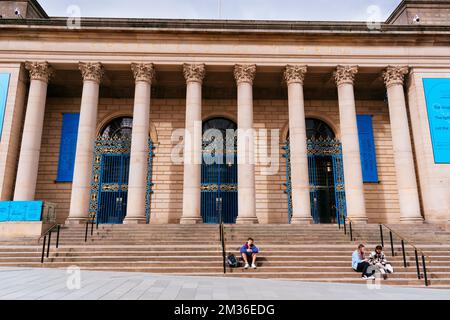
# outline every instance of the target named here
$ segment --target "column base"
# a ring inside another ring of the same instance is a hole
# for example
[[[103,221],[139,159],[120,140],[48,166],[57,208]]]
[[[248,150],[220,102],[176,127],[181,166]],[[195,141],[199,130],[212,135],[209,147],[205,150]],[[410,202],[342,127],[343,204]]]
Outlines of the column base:
[[[203,219],[200,217],[182,217],[180,220],[180,224],[201,224],[203,223]]]
[[[313,220],[312,221],[312,217],[292,217],[291,220],[291,224],[300,224],[307,225],[312,224]]]
[[[70,217],[66,219],[65,224],[70,225],[80,225],[87,224],[85,223],[89,220],[86,216],[85,218],[76,217],[72,218]]]
[[[406,224],[411,223],[418,224],[422,224],[424,223],[424,219],[421,217],[401,217],[400,220],[401,223],[405,223]]]
[[[348,217],[352,223],[362,224],[366,224],[368,223],[368,219],[367,217],[363,217],[359,216],[361,217]]]
[[[256,217],[240,217],[238,216],[236,220],[236,224],[258,224],[258,218]]]
[[[146,218],[144,217],[143,219],[142,217],[136,218],[130,217],[132,218],[125,218],[123,222],[123,224],[147,224]]]

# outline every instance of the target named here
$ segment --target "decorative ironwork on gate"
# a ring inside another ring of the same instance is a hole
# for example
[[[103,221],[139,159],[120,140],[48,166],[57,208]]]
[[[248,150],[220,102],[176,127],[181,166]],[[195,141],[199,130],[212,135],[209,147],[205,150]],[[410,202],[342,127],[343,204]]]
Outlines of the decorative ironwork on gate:
[[[238,207],[237,197],[238,193],[237,176],[237,154],[236,152],[223,155],[211,155],[213,156],[222,160],[206,163],[205,158],[208,159],[208,154],[204,154],[201,176],[201,212],[204,223],[211,223],[213,224],[223,222],[228,224],[232,224],[236,222]]]
[[[319,215],[317,201],[319,189],[317,172],[316,167],[316,163],[319,157],[330,157],[332,161],[334,189],[334,204],[336,212],[336,220],[343,222],[346,215],[346,210],[345,187],[342,154],[342,146],[339,140],[330,138],[313,138],[307,140],[309,178],[310,188],[311,213],[314,223],[319,223]],[[293,212],[292,205],[291,165],[290,164],[290,144],[288,139],[283,147],[285,153],[283,156],[286,160],[286,175],[285,192],[288,196],[288,218],[290,224]]]
[[[94,156],[92,172],[91,193],[89,212],[90,219],[95,221],[100,224],[118,224],[122,223],[126,213],[129,171],[131,144],[131,139],[114,137],[110,138],[106,138],[98,137],[94,145]],[[152,190],[152,163],[154,146],[151,140],[149,140],[148,174],[147,179],[146,208],[146,220],[149,224],[150,214],[150,202]]]

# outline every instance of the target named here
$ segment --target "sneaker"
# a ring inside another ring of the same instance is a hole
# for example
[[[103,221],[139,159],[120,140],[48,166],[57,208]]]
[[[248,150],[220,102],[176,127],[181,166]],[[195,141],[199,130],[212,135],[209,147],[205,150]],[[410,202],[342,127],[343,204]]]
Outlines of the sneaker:
[[[386,271],[382,268],[379,270],[382,275],[385,275]]]
[[[363,274],[362,279],[367,280],[368,278],[365,274],[364,276]]]
[[[248,269],[250,267],[248,263],[246,265],[245,263],[244,269]]]
[[[367,277],[367,280],[375,280],[376,279],[374,275],[370,275],[372,276]]]
[[[254,269],[256,269],[258,267],[254,264],[253,264],[250,266]]]

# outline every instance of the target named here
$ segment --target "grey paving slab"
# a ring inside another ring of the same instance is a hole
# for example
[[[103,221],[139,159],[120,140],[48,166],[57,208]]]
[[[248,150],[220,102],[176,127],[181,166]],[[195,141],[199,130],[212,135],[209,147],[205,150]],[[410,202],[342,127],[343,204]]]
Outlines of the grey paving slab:
[[[360,284],[345,284],[313,283],[294,281],[281,281],[241,278],[213,277],[184,277],[143,273],[98,272],[81,270],[81,289],[71,289],[67,287],[68,274],[66,269],[22,268],[0,268],[0,300],[14,299],[63,300],[72,299],[95,300],[104,299],[113,300],[126,299],[131,300],[135,299],[202,300],[220,299],[229,300],[243,300],[247,299],[264,300],[291,299],[295,300],[306,299],[312,300],[355,299],[359,300],[363,297],[368,300],[385,299],[408,300],[414,299],[427,300],[450,300],[450,290],[438,290],[423,288],[411,288],[387,286],[383,285],[379,288],[368,287],[364,282]]]

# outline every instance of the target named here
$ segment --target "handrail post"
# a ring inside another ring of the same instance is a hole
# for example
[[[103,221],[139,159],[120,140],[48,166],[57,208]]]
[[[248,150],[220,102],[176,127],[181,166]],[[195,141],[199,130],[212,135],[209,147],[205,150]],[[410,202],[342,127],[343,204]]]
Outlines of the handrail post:
[[[91,221],[91,238],[93,236],[94,222],[93,218]]]
[[[420,270],[419,261],[418,256],[417,249],[415,249],[415,255],[416,265],[417,275],[419,280],[421,279]]]
[[[379,226],[380,232],[381,246],[384,247],[384,243],[383,230],[383,226],[380,224]]]
[[[403,256],[404,268],[407,268],[406,254],[405,251],[404,241],[402,238],[401,243]]]
[[[349,224],[350,237],[350,241],[353,241],[353,237],[352,226],[352,221],[350,221]]]
[[[340,231],[341,227],[341,218],[339,214],[338,216],[338,220],[337,218],[338,222],[338,228]]]
[[[60,225],[58,225],[57,228],[57,235],[56,244],[56,248],[60,247],[59,246],[60,230]]]
[[[347,235],[346,221],[346,219],[344,219],[344,234]]]
[[[390,236],[390,240],[391,248],[392,256],[394,257],[395,255],[393,241],[393,237],[391,229],[389,232]]]
[[[48,259],[49,255],[51,242],[51,237],[52,231],[50,231],[48,235],[49,235],[48,241],[47,252],[46,256]]]
[[[88,230],[89,223],[90,222],[86,221],[85,233],[85,237],[84,241],[87,242]]]
[[[44,236],[42,249],[41,258],[41,263],[45,262],[44,261],[44,257],[45,251],[46,240],[47,236]]]
[[[424,274],[425,287],[426,286],[428,286],[428,282],[427,275],[426,264],[425,257],[422,253],[422,263]]]

